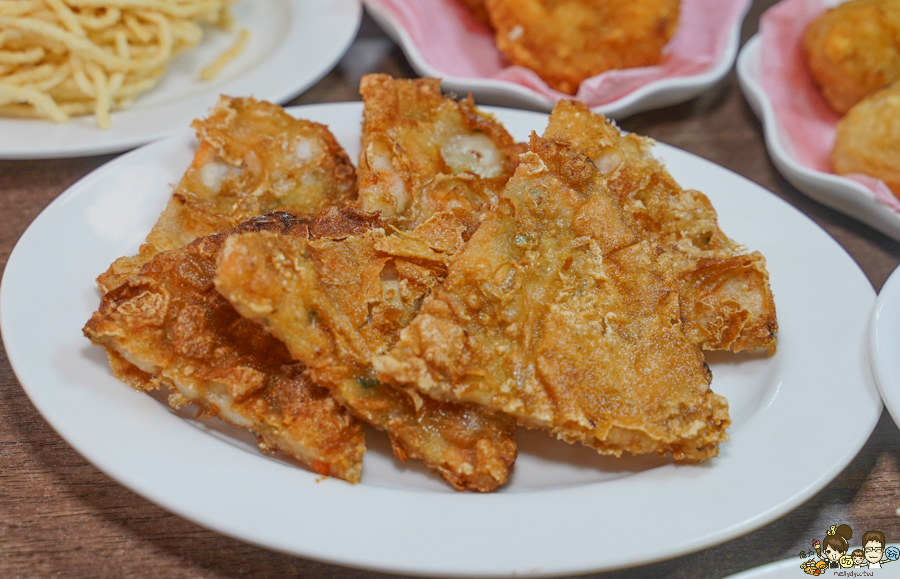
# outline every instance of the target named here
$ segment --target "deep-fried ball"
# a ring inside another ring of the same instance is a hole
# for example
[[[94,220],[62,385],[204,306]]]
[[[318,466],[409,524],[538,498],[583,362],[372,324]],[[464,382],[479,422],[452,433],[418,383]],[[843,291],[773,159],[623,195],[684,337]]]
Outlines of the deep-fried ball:
[[[900,198],[900,82],[895,84],[868,97],[857,104],[838,122],[836,140],[832,155],[832,163],[837,174],[861,173],[883,180],[897,198]]]
[[[810,24],[805,31],[802,44],[808,70],[830,108],[839,114],[844,114],[855,104],[868,95],[886,86],[900,77],[900,0],[854,0],[825,12]]]

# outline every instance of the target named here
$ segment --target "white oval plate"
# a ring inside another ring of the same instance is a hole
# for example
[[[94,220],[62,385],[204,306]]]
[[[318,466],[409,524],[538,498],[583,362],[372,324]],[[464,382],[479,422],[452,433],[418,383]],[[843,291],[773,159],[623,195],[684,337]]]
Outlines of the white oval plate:
[[[729,576],[724,579],[800,579],[816,576],[806,574],[799,566],[808,559],[794,558],[771,563]],[[884,563],[882,569],[886,567],[891,571],[877,571],[866,568],[850,568],[835,570],[826,569],[822,577],[835,577],[841,571],[844,577],[865,577],[869,576],[896,577],[900,566],[895,563],[890,565]],[[898,547],[897,543],[889,546]]]
[[[799,567],[806,559],[797,558],[779,561],[771,563],[758,567],[730,576],[724,579],[801,579],[805,577],[815,577],[806,573]]]
[[[871,360],[876,382],[884,402],[896,424],[900,427],[900,267],[898,267],[884,284],[877,298],[872,318],[871,341]]]
[[[425,59],[415,42],[402,25],[385,9],[373,2],[366,2],[366,9],[372,17],[401,48],[412,66],[421,77],[442,78],[442,90],[462,95],[472,94],[478,103],[549,111],[554,107],[556,100],[551,99],[525,86],[505,80],[486,78],[465,78],[452,75],[435,67]],[[714,66],[698,74],[659,80],[640,86],[619,99],[597,106],[592,106],[592,110],[612,118],[623,118],[640,112],[677,104],[698,96],[714,86],[731,70],[738,52],[742,22],[750,3],[743,13],[735,22],[730,32],[729,40]]]
[[[761,83],[759,62],[760,38],[756,34],[743,47],[738,57],[737,68],[738,78],[743,94],[762,123],[766,145],[771,159],[778,170],[787,180],[803,193],[815,200],[864,223],[900,242],[900,214],[875,199],[874,194],[862,184],[834,174],[817,171],[799,164],[791,152],[791,147],[776,116],[771,102]]]
[[[252,96],[272,102],[285,102],[312,86],[333,68],[353,41],[361,21],[362,9],[358,0],[245,0],[234,5],[235,30],[231,33],[206,27],[203,41],[197,48],[180,56],[170,67],[158,85],[137,99],[132,108],[111,113],[111,128],[104,130],[98,128],[92,115],[72,118],[67,124],[56,124],[48,120],[0,118],[0,159],[38,159],[95,155],[123,151],[183,131],[193,119],[205,116],[221,94]],[[240,28],[249,28],[250,38],[241,54],[210,81],[201,81],[198,73],[234,43]]]
[[[32,402],[60,435],[96,466],[142,496],[194,522],[245,541],[308,558],[389,572],[449,576],[538,576],[583,573],[643,564],[702,549],[752,531],[800,505],[835,478],[865,443],[883,408],[869,368],[868,327],[875,296],[867,279],[841,247],[807,217],[759,186],[707,161],[662,144],[656,150],[683,186],[705,191],[717,209],[724,231],[767,257],[780,325],[777,355],[709,355],[714,389],[729,398],[733,423],[719,457],[700,465],[676,466],[658,458],[605,458],[584,447],[568,445],[539,432],[519,431],[520,453],[512,479],[501,491],[485,495],[457,493],[418,466],[395,461],[383,434],[369,436],[362,484],[353,486],[336,479],[323,479],[290,462],[259,454],[252,436],[216,421],[198,423],[112,378],[103,352],[84,338],[80,330],[100,301],[93,278],[118,256],[135,253],[192,158],[195,142],[190,130],[119,157],[83,178],[47,207],[23,235],[9,259],[0,291],[0,327],[11,365]],[[292,108],[292,114],[327,124],[353,159],[359,153],[360,102]],[[545,114],[490,108],[518,140],[546,127]],[[844,428],[824,458],[798,468],[798,458],[817,446],[835,422]],[[851,399],[853,404],[826,403]]]

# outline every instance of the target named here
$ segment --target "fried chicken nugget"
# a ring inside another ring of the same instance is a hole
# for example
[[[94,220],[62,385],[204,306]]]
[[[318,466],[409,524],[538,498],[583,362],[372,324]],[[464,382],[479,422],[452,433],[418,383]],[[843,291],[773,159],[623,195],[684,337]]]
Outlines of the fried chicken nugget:
[[[148,236],[138,255],[119,259],[97,280],[103,292],[109,291],[133,274],[159,252],[181,247],[197,238],[228,229],[252,217],[276,210],[313,214],[325,207],[345,204],[356,197],[356,175],[350,160],[325,125],[292,118],[280,106],[250,98],[234,98],[222,96],[207,118],[193,122],[200,143],[192,163],[175,189],[166,208]]]
[[[484,205],[494,201],[513,172],[523,148],[516,143],[499,122],[476,108],[471,98],[455,101],[441,95],[439,79],[397,80],[383,73],[364,76],[359,87],[364,101],[364,119],[362,133],[362,148],[359,158],[359,195],[363,211],[378,211],[385,223],[403,230],[412,230],[437,212],[450,210],[459,213],[478,214]]]
[[[569,442],[580,441],[605,454],[671,453],[676,460],[695,461],[715,456],[729,424],[727,400],[709,390],[711,375],[700,350],[685,337],[681,326],[678,294],[669,258],[631,230],[630,222],[588,158],[558,142],[532,136],[530,152],[525,154],[498,204],[492,208],[465,247],[453,257],[445,282],[427,298],[416,318],[401,332],[400,340],[388,355],[376,356],[373,363],[384,379],[415,388],[438,399],[481,404],[491,410],[513,415],[523,426],[546,429]]]
[[[564,140],[593,160],[600,171],[602,180],[634,221],[637,229],[643,237],[667,251],[672,259],[681,298],[686,334],[704,349],[737,351],[765,348],[774,353],[776,343],[777,323],[774,301],[764,258],[759,252],[749,252],[726,236],[719,226],[716,213],[707,197],[700,192],[682,189],[659,161],[651,155],[653,140],[634,134],[624,134],[606,118],[592,112],[579,101],[560,101],[551,114],[544,137]]]
[[[900,197],[900,82],[865,98],[854,106],[850,110],[838,123],[835,143],[832,153],[832,162],[835,172],[839,174],[860,173],[882,180],[899,199]]]
[[[514,421],[504,416],[491,416],[476,407],[436,401],[412,391],[408,392],[379,383],[369,364],[373,355],[386,353],[396,340],[400,330],[413,318],[423,297],[443,279],[449,258],[463,243],[463,233],[470,227],[450,213],[438,213],[410,234],[387,235],[373,214],[369,229],[353,235],[321,236],[307,239],[264,232],[232,238],[220,254],[216,277],[216,288],[247,318],[257,320],[286,344],[293,357],[308,366],[308,374],[315,382],[328,388],[353,414],[389,434],[395,454],[401,459],[421,459],[458,490],[490,491],[506,481],[515,458]]]
[[[194,402],[204,415],[218,417],[234,425],[249,429],[258,436],[260,448],[268,453],[278,449],[307,465],[315,472],[359,483],[365,446],[362,426],[322,388],[313,384],[305,374],[303,365],[293,360],[285,346],[255,322],[244,319],[213,287],[216,255],[227,238],[253,231],[275,231],[287,235],[307,235],[310,219],[284,213],[259,216],[234,229],[196,240],[185,247],[156,254],[138,273],[104,295],[99,308],[84,327],[84,334],[95,344],[106,347],[114,375],[139,390],[151,390],[165,384],[170,390],[169,403],[175,407]]]
[[[831,109],[842,115],[863,98],[900,78],[900,3],[896,0],[853,0],[826,11],[808,25],[803,37],[802,46],[808,71]]]
[[[582,81],[609,70],[655,65],[660,62],[663,48],[673,36],[678,24],[681,0],[486,0],[487,9],[494,28],[497,46],[512,63],[532,69],[554,90],[574,95]]]

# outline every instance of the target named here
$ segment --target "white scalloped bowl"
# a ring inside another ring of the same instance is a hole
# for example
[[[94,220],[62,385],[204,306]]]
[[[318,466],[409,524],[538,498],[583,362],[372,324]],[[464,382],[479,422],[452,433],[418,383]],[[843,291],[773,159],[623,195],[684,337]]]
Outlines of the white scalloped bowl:
[[[838,211],[848,215],[870,226],[893,239],[900,241],[900,214],[876,199],[873,193],[862,184],[834,174],[817,171],[803,166],[795,158],[792,148],[776,115],[771,101],[762,86],[760,74],[760,36],[756,35],[745,44],[738,57],[737,64],[738,80],[744,95],[762,124],[767,149],[771,159],[778,170],[792,185],[811,198]]]
[[[463,95],[471,93],[479,104],[529,109],[549,112],[557,102],[526,86],[505,80],[489,78],[462,77],[454,76],[437,68],[427,61],[412,37],[393,15],[378,5],[370,2],[364,2],[367,12],[402,49],[414,70],[423,77],[441,78],[443,90]],[[595,112],[614,118],[622,118],[641,112],[681,103],[700,95],[714,86],[730,72],[738,52],[742,24],[750,3],[741,15],[734,23],[727,42],[715,65],[703,72],[691,75],[662,79],[650,82],[613,101],[591,108]]]

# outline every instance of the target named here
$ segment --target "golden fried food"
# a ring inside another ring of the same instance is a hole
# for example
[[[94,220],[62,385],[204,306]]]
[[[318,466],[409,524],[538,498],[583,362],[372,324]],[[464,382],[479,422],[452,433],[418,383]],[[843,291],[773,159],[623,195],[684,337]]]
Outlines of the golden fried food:
[[[233,21],[228,8],[235,0],[180,0],[176,3],[165,0],[44,0],[12,1],[4,0],[0,7],[0,116],[41,117],[64,123],[70,116],[94,113],[101,128],[110,127],[109,111],[130,106],[138,96],[157,85],[169,66],[180,54],[197,46],[204,34],[203,24],[215,24],[226,29]]]
[[[404,80],[379,74],[363,76],[360,88],[364,104],[364,120],[362,134],[362,148],[359,159],[359,193],[362,210],[379,211],[382,221],[403,230],[412,230],[437,212],[451,210],[460,213],[477,214],[485,204],[494,202],[514,170],[521,149],[498,121],[477,110],[471,98],[455,101],[441,95],[439,79]]]
[[[726,236],[719,227],[716,212],[707,198],[701,192],[682,189],[651,152],[653,141],[635,134],[622,134],[614,124],[576,101],[559,101],[551,115],[544,137],[564,140],[592,159],[602,175],[601,179],[632,218],[643,237],[667,251],[672,260],[681,299],[686,333],[690,339],[705,349],[737,351],[764,348],[775,352],[777,325],[774,301],[763,256],[757,252],[749,252]]]
[[[476,408],[432,400],[413,391],[408,392],[380,383],[370,367],[371,357],[388,352],[402,328],[414,316],[423,297],[442,280],[450,257],[462,244],[468,224],[447,213],[437,213],[411,233],[387,235],[371,213],[370,229],[350,235],[313,235],[309,239],[266,232],[231,237],[219,256],[215,287],[246,317],[258,321],[285,343],[293,357],[307,366],[310,378],[327,389],[356,416],[389,434],[395,454],[401,459],[418,458],[437,471],[457,489],[490,491],[506,481],[515,458],[514,421],[504,416],[493,417]]]
[[[678,24],[680,0],[485,0],[491,22],[494,26],[497,46],[512,63],[532,69],[552,88],[563,93],[576,94],[581,81],[610,70],[654,65],[660,63],[663,48],[673,36]]]
[[[180,247],[193,240],[235,226],[249,218],[275,210],[314,213],[325,207],[339,205],[355,199],[356,191],[355,172],[349,158],[325,126],[291,117],[279,106],[249,98],[232,98],[223,96],[207,118],[193,123],[200,144],[191,165],[174,191],[166,208],[136,256],[118,259],[97,281],[104,293],[121,283],[159,252]]]
[[[284,213],[261,216],[226,232],[199,239],[182,248],[157,254],[137,274],[104,295],[99,308],[84,327],[85,336],[107,349],[115,375],[141,391],[165,385],[172,391],[168,402],[176,408],[185,403],[196,403],[203,415],[216,416],[236,426],[247,428],[256,434],[263,451],[282,451],[307,465],[315,472],[359,483],[365,446],[362,425],[335,402],[327,390],[313,384],[305,374],[303,365],[294,361],[285,346],[254,322],[242,318],[229,303],[216,292],[213,282],[217,252],[228,237],[255,231],[274,231],[286,235],[308,235],[309,220]]]
[[[532,136],[530,152],[524,154],[499,203],[491,209],[466,245],[454,257],[443,285],[433,291],[388,356],[375,356],[373,365],[383,379],[409,386],[437,399],[480,404],[491,410],[512,415],[524,426],[547,429],[568,442],[580,441],[605,454],[671,453],[677,461],[694,461],[716,456],[729,422],[727,400],[709,390],[711,375],[699,348],[685,337],[680,322],[679,298],[669,257],[632,231],[630,221],[590,159],[561,143]]]
[[[895,195],[900,199],[900,82],[875,93],[856,104],[837,124],[836,138],[831,158],[835,172],[839,174],[860,173],[882,180]]]
[[[900,78],[900,0],[853,0],[826,11],[809,24],[803,36],[802,47],[808,71],[830,107],[839,114],[844,114],[861,99]]]

